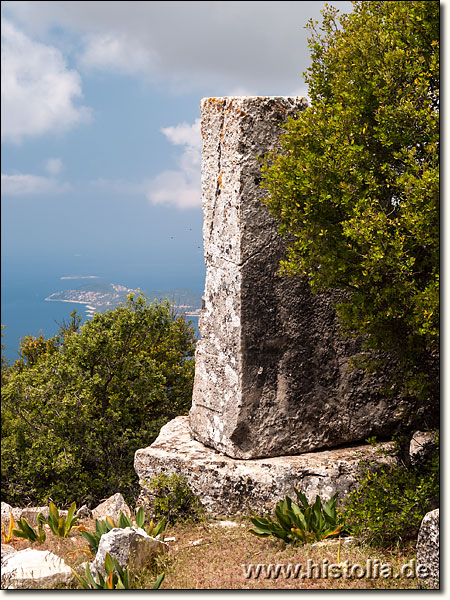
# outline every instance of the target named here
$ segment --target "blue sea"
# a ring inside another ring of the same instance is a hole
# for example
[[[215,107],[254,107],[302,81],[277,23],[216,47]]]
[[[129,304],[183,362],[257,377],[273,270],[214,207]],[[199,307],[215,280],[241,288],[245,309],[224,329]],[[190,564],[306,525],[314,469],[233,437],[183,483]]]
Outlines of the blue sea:
[[[46,297],[55,292],[75,288],[88,283],[88,279],[61,279],[61,277],[79,275],[94,275],[109,283],[113,283],[136,289],[172,289],[182,287],[202,292],[201,279],[193,280],[190,288],[187,281],[181,282],[181,285],[157,277],[145,276],[139,277],[139,274],[104,272],[89,272],[85,268],[82,273],[65,270],[58,266],[41,271],[27,271],[14,269],[10,266],[2,269],[1,304],[1,323],[5,326],[2,340],[5,358],[11,362],[17,358],[19,339],[27,335],[38,336],[41,332],[46,338],[56,334],[61,323],[70,319],[70,315],[75,309],[82,317],[84,322],[87,318],[86,305],[74,303],[44,301]],[[193,325],[198,329],[198,317],[189,317]]]

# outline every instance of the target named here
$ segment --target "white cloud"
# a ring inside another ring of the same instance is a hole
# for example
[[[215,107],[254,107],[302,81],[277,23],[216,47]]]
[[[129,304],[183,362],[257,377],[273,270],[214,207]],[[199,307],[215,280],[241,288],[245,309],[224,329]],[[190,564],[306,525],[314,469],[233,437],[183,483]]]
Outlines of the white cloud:
[[[63,55],[57,48],[33,41],[7,20],[2,19],[1,96],[2,139],[18,143],[25,137],[41,135],[45,133],[63,131],[87,119],[90,113],[86,107],[75,105],[74,101],[82,96],[80,75],[75,71],[68,69]]]
[[[145,196],[153,205],[161,205],[183,209],[189,209],[201,206],[201,144],[200,119],[197,119],[193,124],[183,123],[173,126],[162,128],[162,132],[172,144],[183,147],[177,161],[179,169],[165,170],[153,178],[135,182],[119,179],[115,180],[99,179],[91,182],[92,186],[105,192],[124,196],[128,195]]]
[[[309,18],[320,20],[324,2],[266,1],[256,3],[251,1],[184,2],[164,1],[131,1],[106,3],[99,1],[42,1],[6,3],[6,10],[31,31],[51,37],[53,27],[60,27],[81,36],[83,46],[80,53],[80,66],[112,69],[133,74],[144,74],[153,80],[169,82],[178,90],[201,90],[204,95],[231,94],[233,90],[244,89],[255,95],[283,95],[302,85],[302,75],[310,61],[305,26]],[[350,1],[332,1],[340,10],[349,12],[353,8]]]
[[[80,58],[80,65],[88,69],[101,69],[113,71],[118,71],[122,73],[139,73],[146,69],[151,62],[151,52],[133,39],[124,34],[115,34],[108,33],[101,35],[90,35],[86,37],[86,46]]]
[[[183,209],[201,206],[201,143],[200,118],[191,125],[184,123],[174,126],[163,128],[162,133],[175,145],[184,146],[184,150],[178,160],[179,170],[170,170],[164,171],[152,180],[149,184],[147,196],[151,203],[172,206]]]
[[[199,117],[192,125],[184,122],[175,126],[166,127],[161,129],[162,133],[175,145],[186,145],[189,147],[201,150],[201,121]]]
[[[49,174],[54,176],[59,174],[61,172],[63,164],[62,165],[62,160],[59,158],[51,158],[47,160],[46,165],[46,169]]]
[[[50,178],[28,174],[15,174],[13,175],[1,174],[1,181],[2,195],[6,197],[11,196],[45,195],[63,193],[70,189],[69,184]]]

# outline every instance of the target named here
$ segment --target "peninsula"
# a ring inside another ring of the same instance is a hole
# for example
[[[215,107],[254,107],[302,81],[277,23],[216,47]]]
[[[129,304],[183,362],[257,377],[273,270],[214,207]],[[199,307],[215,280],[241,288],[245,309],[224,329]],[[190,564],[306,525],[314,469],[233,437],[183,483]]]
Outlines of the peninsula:
[[[76,303],[86,305],[87,316],[91,316],[97,311],[101,312],[112,309],[121,304],[125,304],[127,297],[130,293],[137,293],[141,291],[121,285],[105,282],[97,279],[77,288],[55,292],[44,299],[47,301]],[[167,298],[177,313],[187,316],[196,317],[200,315],[202,299],[201,295],[190,290],[182,289],[175,289],[171,290],[156,290],[142,291],[143,295],[151,301],[155,300],[160,301]]]

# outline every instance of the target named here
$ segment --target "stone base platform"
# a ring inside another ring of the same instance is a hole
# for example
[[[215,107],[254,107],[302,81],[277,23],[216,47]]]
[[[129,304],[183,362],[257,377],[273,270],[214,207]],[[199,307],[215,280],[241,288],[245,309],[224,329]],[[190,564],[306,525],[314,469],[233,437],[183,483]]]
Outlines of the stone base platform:
[[[272,511],[275,504],[287,494],[294,498],[293,487],[302,490],[311,502],[318,494],[325,502],[337,491],[339,500],[343,500],[355,488],[360,477],[359,466],[363,461],[371,461],[378,464],[392,462],[392,458],[377,453],[378,448],[392,449],[392,443],[381,443],[374,447],[367,444],[306,453],[301,455],[258,459],[233,459],[204,445],[193,438],[189,424],[189,417],[180,416],[174,419],[162,428],[158,437],[152,445],[136,452],[134,466],[139,478],[142,491],[138,503],[145,505],[149,498],[146,492],[146,482],[160,473],[183,475],[207,511],[219,515],[231,515],[252,512]]]

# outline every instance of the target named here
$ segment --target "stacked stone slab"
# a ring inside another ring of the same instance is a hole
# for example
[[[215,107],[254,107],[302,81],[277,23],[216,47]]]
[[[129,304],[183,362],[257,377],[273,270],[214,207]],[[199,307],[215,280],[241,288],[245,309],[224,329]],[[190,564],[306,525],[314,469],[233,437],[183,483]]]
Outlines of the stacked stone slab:
[[[197,345],[195,379],[190,423],[195,439],[231,457],[245,459],[291,455],[361,440],[371,435],[388,435],[398,425],[401,408],[398,399],[384,397],[379,391],[381,382],[349,367],[350,360],[360,349],[358,340],[348,340],[339,335],[333,304],[338,297],[336,292],[312,296],[307,279],[279,277],[279,264],[285,253],[286,243],[278,233],[277,225],[262,202],[261,175],[258,157],[277,147],[284,122],[307,108],[307,103],[299,97],[230,97],[204,99],[201,104],[203,149],[202,176],[204,223],[203,231],[206,272],[204,303],[200,323],[201,339]]]
[[[189,427],[188,417],[182,416],[174,419],[162,428],[158,437],[150,447],[138,450],[135,455],[134,467],[139,477],[141,488],[138,504],[151,514],[155,495],[148,489],[148,483],[162,472],[182,476],[208,513],[230,515],[255,511],[266,512],[271,511],[276,503],[287,495],[295,499],[294,487],[302,491],[311,503],[318,495],[325,501],[337,492],[339,501],[344,501],[357,486],[361,476],[361,469],[368,464],[392,464],[395,459],[377,451],[382,450],[390,454],[393,450],[392,442],[380,443],[375,447],[365,444],[301,454],[297,456],[286,456],[248,460],[231,458],[214,450],[195,440]]]

